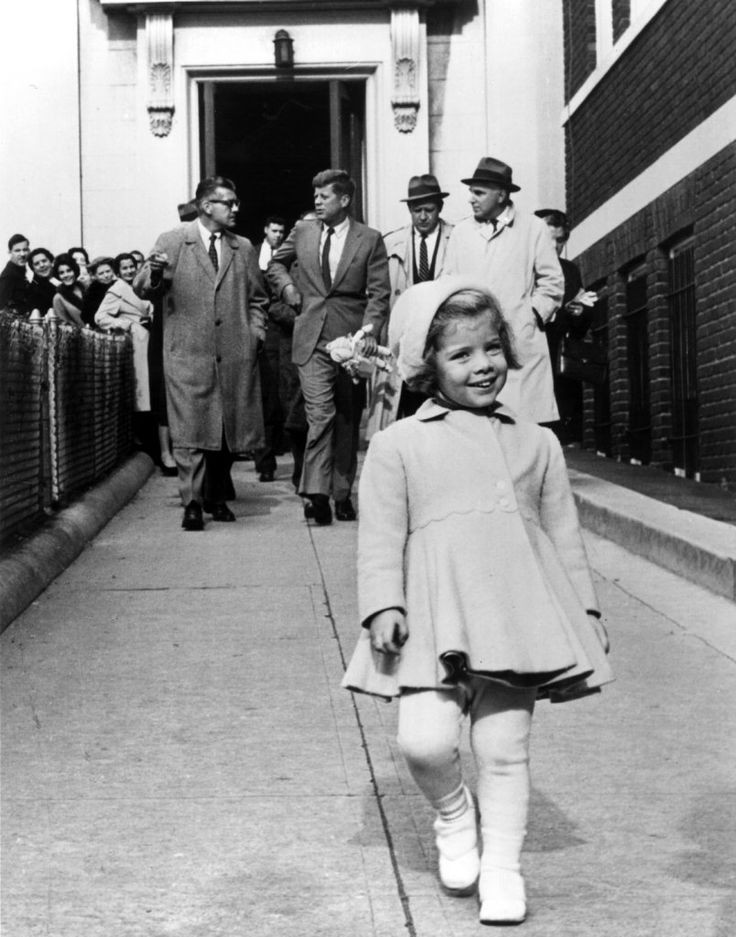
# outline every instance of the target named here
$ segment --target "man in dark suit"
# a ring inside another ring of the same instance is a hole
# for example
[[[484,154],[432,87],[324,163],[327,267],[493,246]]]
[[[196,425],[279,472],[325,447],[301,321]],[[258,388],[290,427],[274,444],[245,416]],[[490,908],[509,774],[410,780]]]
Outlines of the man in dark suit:
[[[290,332],[286,335],[282,329],[282,319],[288,315],[293,321],[293,310],[277,300],[269,304],[266,338],[259,359],[265,438],[265,447],[255,454],[255,466],[260,482],[274,482],[277,465],[276,456],[284,451],[283,446],[285,407],[281,385],[287,378],[281,371],[287,366],[295,372],[294,366],[291,362],[291,349]],[[264,274],[273,255],[285,238],[286,221],[277,216],[268,216],[264,228],[264,240],[255,247],[258,256],[259,268]],[[288,365],[281,365],[284,357]]]
[[[574,263],[561,256],[569,237],[570,226],[567,216],[563,211],[554,209],[540,209],[534,213],[547,224],[559,258],[564,278],[564,294],[561,306],[553,320],[547,323],[545,330],[552,365],[555,397],[561,418],[551,427],[564,445],[582,442],[583,424],[583,389],[581,381],[568,379],[560,373],[560,345],[566,335],[579,340],[585,337],[592,324],[592,307],[598,299],[595,293],[584,289],[580,271]]]
[[[333,496],[338,520],[354,520],[356,515],[350,498],[357,465],[360,417],[365,401],[365,381],[355,384],[346,371],[330,358],[326,343],[371,324],[373,332],[365,341],[364,353],[369,355],[376,351],[376,340],[388,314],[390,289],[386,251],[380,233],[350,218],[348,212],[356,185],[344,170],[328,169],[312,179],[316,219],[298,222],[283,245],[276,251],[266,273],[275,295],[297,310],[293,336],[293,361],[298,367],[309,429],[300,489],[300,493],[311,501],[304,512],[322,526],[333,520],[328,496]],[[294,279],[290,271],[293,261],[299,262]]]
[[[30,251],[28,238],[21,234],[15,234],[8,241],[9,261],[0,274],[0,309],[7,309],[19,316],[26,317],[31,311],[31,294],[30,285],[26,276],[26,267]]]

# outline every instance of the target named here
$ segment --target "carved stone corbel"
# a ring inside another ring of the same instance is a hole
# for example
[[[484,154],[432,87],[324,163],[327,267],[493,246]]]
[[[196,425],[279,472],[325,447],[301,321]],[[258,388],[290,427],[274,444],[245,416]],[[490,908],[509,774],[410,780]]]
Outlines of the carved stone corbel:
[[[394,89],[391,102],[394,113],[395,126],[402,133],[412,132],[416,126],[418,109],[420,105],[419,86],[420,40],[420,25],[418,8],[399,8],[391,10],[391,34],[394,77]]]
[[[149,13],[146,17],[146,31],[148,58],[148,72],[149,92],[148,109],[151,133],[160,137],[167,136],[171,129],[174,110],[173,87],[173,13]]]

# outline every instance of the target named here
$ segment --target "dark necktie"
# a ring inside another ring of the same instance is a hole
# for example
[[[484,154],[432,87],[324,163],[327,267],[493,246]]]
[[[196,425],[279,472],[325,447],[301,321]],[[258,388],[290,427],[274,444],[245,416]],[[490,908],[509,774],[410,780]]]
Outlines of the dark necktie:
[[[332,284],[329,259],[332,235],[334,234],[334,228],[328,226],[327,231],[327,236],[325,240],[322,253],[321,264],[323,280],[326,289],[329,291]]]
[[[430,279],[430,277],[427,250],[426,235],[422,235],[420,244],[419,259],[418,278],[420,282],[426,281]]]
[[[216,247],[217,236],[213,233],[210,236],[209,249],[208,253],[215,271],[216,273],[219,269],[219,265]]]

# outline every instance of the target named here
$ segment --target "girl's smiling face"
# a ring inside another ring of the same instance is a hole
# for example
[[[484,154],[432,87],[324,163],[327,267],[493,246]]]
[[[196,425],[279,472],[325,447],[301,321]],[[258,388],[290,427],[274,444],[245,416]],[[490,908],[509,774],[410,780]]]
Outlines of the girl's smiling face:
[[[494,403],[506,381],[508,367],[499,336],[489,313],[478,317],[461,317],[448,324],[440,339],[436,355],[437,378],[439,391],[446,399],[463,407],[474,409],[485,408]]]

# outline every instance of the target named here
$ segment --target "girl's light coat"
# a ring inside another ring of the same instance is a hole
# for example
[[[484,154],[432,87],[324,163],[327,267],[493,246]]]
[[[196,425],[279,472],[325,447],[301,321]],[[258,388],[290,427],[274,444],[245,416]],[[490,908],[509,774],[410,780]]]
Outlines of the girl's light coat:
[[[589,688],[612,679],[607,660],[585,610],[599,611],[562,453],[552,431],[518,420],[501,406],[491,418],[464,410],[449,410],[430,400],[411,418],[393,424],[372,439],[361,477],[358,573],[360,618],[364,624],[380,610],[395,607],[406,610],[409,638],[395,667],[387,674],[386,658],[372,653],[365,628],[344,680],[344,686],[384,696],[396,696],[402,688],[446,686],[448,674],[440,656],[451,651],[465,656],[469,670],[521,686],[540,686],[587,675]]]

